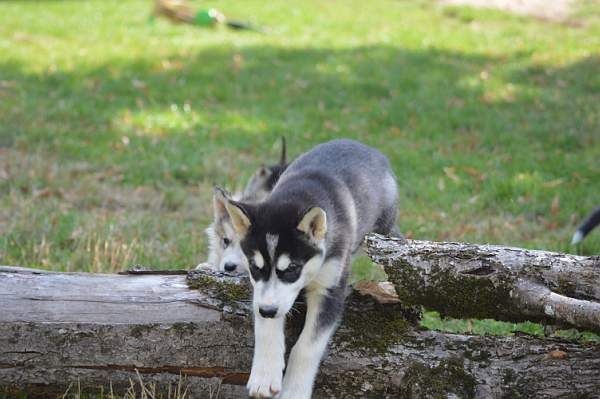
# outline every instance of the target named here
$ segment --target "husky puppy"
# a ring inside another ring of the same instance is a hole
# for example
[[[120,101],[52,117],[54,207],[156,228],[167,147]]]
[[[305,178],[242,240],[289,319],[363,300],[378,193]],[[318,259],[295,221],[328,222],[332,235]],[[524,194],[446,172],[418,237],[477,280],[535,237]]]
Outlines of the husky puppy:
[[[272,190],[281,175],[288,165],[286,157],[286,142],[284,136],[281,137],[282,149],[279,163],[274,165],[266,166],[262,165],[257,172],[255,172],[249,181],[243,193],[242,198],[243,201],[249,201],[258,202],[264,199]]]
[[[341,318],[347,291],[347,278],[352,256],[360,247],[365,235],[371,232],[388,234],[394,231],[397,208],[397,189],[396,180],[386,157],[376,150],[352,140],[336,140],[317,146],[294,161],[282,174],[270,195],[261,203],[240,202],[228,199],[225,206],[244,254],[244,266],[248,268],[253,288],[253,299],[255,343],[251,373],[247,386],[250,396],[288,399],[310,398],[314,380],[327,345]],[[301,290],[305,292],[307,311],[304,327],[289,356],[288,363],[283,377],[285,348],[284,329],[285,318]]]
[[[213,270],[220,271],[225,271],[232,274],[240,274],[245,271],[240,265],[240,259],[244,256],[242,252],[225,206],[228,198],[231,198],[229,193],[219,187],[215,187],[213,197],[213,208],[214,220],[205,231],[208,239],[208,257],[207,262]],[[205,264],[201,263],[195,269],[205,268]]]
[[[216,187],[213,196],[213,207],[214,219],[210,226],[205,230],[208,240],[209,254],[207,262],[214,270],[227,272],[233,274],[240,274],[245,273],[245,269],[240,266],[240,261],[244,256],[239,245],[239,241],[234,233],[229,216],[225,209],[225,203],[227,199],[232,199],[250,202],[257,202],[262,200],[270,193],[281,174],[287,166],[285,137],[282,137],[282,153],[278,164],[263,166],[252,176],[242,195],[232,196],[224,190]],[[205,265],[200,263],[196,268],[201,268]]]
[[[600,224],[600,207],[592,212],[581,224],[573,235],[571,245],[575,245],[581,243],[586,236],[597,226]]]

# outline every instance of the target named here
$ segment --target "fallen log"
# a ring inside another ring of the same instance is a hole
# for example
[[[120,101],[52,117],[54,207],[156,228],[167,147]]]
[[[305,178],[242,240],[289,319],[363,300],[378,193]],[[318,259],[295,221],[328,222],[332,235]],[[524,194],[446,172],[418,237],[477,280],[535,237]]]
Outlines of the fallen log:
[[[600,256],[588,257],[517,248],[448,242],[435,242],[390,238],[372,234],[366,238],[367,252],[373,261],[383,266],[403,303],[407,305],[421,305],[440,312],[444,316],[463,318],[491,318],[509,321],[530,320],[553,324],[566,325],[600,332]]]
[[[0,393],[26,391],[31,398],[62,394],[71,386],[80,386],[83,392],[124,392],[132,385],[154,386],[161,391],[183,386],[189,397],[241,398],[246,396],[244,385],[250,368],[253,343],[247,284],[244,280],[195,271],[190,276],[149,274],[111,275],[76,273],[56,273],[17,268],[1,267],[0,275]],[[401,305],[380,305],[365,297],[352,295],[342,324],[321,367],[314,398],[341,398],[453,397],[472,398],[507,397],[595,397],[600,391],[600,347],[553,339],[542,340],[525,336],[489,337],[449,334],[421,330],[404,317],[408,314]],[[293,320],[290,324],[290,335],[298,329]]]

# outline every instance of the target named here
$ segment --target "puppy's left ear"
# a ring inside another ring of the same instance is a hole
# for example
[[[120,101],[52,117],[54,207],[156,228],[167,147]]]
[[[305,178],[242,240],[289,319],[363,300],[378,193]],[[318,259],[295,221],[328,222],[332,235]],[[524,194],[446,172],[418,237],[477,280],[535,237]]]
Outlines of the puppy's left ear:
[[[302,218],[297,227],[297,229],[308,235],[311,239],[317,242],[324,239],[327,231],[327,219],[325,211],[319,207],[313,207],[308,210]]]
[[[242,239],[246,234],[251,225],[250,219],[246,209],[242,206],[244,204],[238,203],[228,200],[225,205],[228,214],[230,218],[235,231],[237,235]]]
[[[214,219],[216,220],[227,215],[226,204],[230,197],[229,193],[223,189],[215,185],[213,196],[213,209]]]

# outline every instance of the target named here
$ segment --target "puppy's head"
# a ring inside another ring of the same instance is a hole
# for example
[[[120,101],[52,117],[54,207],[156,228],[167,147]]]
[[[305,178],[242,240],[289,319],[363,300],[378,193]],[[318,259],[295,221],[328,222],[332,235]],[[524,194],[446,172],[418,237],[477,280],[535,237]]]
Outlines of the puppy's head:
[[[287,159],[285,138],[281,136],[282,146],[282,151],[279,163],[267,166],[263,165],[254,173],[247,184],[243,194],[243,198],[248,201],[256,202],[261,201],[266,198],[273,189],[282,174],[288,166]]]
[[[276,171],[272,170],[272,167],[262,165],[252,176],[245,187],[243,194],[244,200],[255,202],[261,201],[268,196],[281,173],[275,175]]]
[[[214,221],[207,231],[210,244],[209,246],[210,250],[209,261],[217,270],[235,274],[243,273],[247,269],[246,258],[241,250],[239,237],[236,233],[229,215],[226,208],[226,204],[230,199],[229,194],[222,189],[215,187],[213,198]]]
[[[275,209],[267,208],[266,204],[252,205],[229,200],[225,205],[245,257],[247,266],[254,289],[253,305],[255,311],[263,317],[283,317],[291,308],[300,291],[312,281],[322,267],[325,254],[325,241],[327,230],[327,215],[320,207],[312,207],[308,209],[299,209],[291,204],[285,204]]]

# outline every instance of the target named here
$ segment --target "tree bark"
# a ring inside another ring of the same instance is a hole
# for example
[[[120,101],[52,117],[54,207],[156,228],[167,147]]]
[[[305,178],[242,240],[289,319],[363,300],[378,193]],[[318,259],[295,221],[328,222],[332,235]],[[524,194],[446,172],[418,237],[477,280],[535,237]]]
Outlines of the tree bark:
[[[135,275],[105,275],[78,273],[57,273],[0,267],[0,392],[25,390],[30,398],[51,396],[79,386],[86,392],[124,392],[133,384],[139,393],[139,380],[143,381],[147,389],[175,389],[178,384],[187,389],[188,397],[241,398],[246,396],[244,385],[251,365],[253,337],[249,303],[249,288],[245,280],[195,271],[188,276],[147,274]],[[488,337],[449,334],[421,330],[404,317],[408,314],[401,305],[382,305],[354,293],[349,299],[346,314],[320,370],[314,398],[342,398],[453,397],[476,398],[505,397],[596,397],[600,391],[600,347],[552,339],[542,340],[524,336]],[[296,334],[302,320],[291,320],[288,335]]]
[[[447,242],[443,243],[412,240],[402,240],[375,235],[366,238],[367,252],[374,262],[383,265],[402,302],[408,305],[420,305],[439,311],[442,315],[461,318],[491,318],[510,321],[520,321],[527,320],[566,325],[600,332],[600,256],[588,257],[517,248]]]

